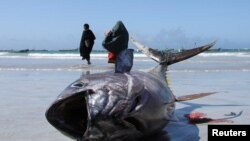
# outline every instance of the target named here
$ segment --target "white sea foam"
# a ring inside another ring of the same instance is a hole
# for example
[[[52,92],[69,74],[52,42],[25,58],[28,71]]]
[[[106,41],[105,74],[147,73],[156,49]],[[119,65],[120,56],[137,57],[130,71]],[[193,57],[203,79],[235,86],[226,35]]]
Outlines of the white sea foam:
[[[0,58],[22,58],[41,59],[79,59],[80,57],[81,56],[77,53],[64,53],[58,52],[40,53],[16,53],[0,52]],[[213,53],[207,52],[209,53],[202,53],[197,56],[204,57],[228,57],[232,56],[237,57],[250,57],[250,53],[248,52],[217,52]],[[109,54],[105,53],[92,53],[89,55],[93,58],[100,59],[107,58]],[[134,58],[148,58],[145,54],[139,53],[134,53]]]
[[[194,69],[185,69],[179,70],[171,69],[167,71],[170,73],[194,73],[201,72],[205,73],[218,72],[250,72],[250,69],[206,69],[202,70]],[[79,72],[83,71],[83,68],[50,68],[28,68],[22,67],[24,68],[14,67],[11,67],[7,68],[0,68],[0,71],[79,71]],[[111,69],[104,69],[100,67],[101,68],[88,68],[87,70],[91,71],[100,72],[106,71]],[[140,69],[138,70],[146,72],[150,70],[149,68],[145,69]]]
[[[66,54],[62,54],[58,53],[52,54],[36,53],[29,53],[28,56],[28,58],[44,59],[78,59],[80,58],[79,54],[72,54],[74,53],[70,54],[71,53]]]
[[[8,54],[8,52],[0,52],[0,56],[3,56]]]
[[[83,71],[83,69],[81,68],[22,68],[14,67],[12,68],[0,68],[0,71]],[[87,69],[85,70],[103,71],[101,68],[101,70],[93,69]]]
[[[216,53],[202,53],[197,56],[208,57],[219,57],[222,56],[220,57],[226,56],[224,57],[228,56],[231,57],[229,56],[242,57],[250,57],[250,53],[240,52],[225,52],[221,53],[220,52]]]
[[[22,58],[39,59],[79,59],[80,57],[80,55],[75,53],[23,53],[25,54],[19,53],[13,53],[1,52],[0,54],[0,58],[14,58],[12,59],[18,58]],[[93,58],[100,59],[107,58],[108,56],[108,54],[107,53],[103,53],[99,54],[97,53],[93,53],[89,55]],[[134,57],[137,58],[144,58],[147,56],[143,54],[134,54]]]
[[[181,73],[185,72],[186,73],[191,73],[202,72],[206,73],[215,72],[250,72],[250,69],[211,69],[207,70],[209,69],[201,70],[188,69],[184,69],[182,70],[169,70],[169,72],[177,73],[181,72]]]

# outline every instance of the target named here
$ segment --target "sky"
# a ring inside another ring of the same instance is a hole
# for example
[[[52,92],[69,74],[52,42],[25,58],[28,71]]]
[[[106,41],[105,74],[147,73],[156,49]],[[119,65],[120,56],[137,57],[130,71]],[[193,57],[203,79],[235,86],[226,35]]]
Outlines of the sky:
[[[88,23],[96,38],[94,49],[103,49],[101,44],[104,38],[105,31],[112,28],[118,20],[122,21],[129,32],[129,36],[150,47],[159,49],[174,48],[190,48],[206,44],[215,40],[217,40],[216,48],[250,48],[250,1],[248,0],[0,0],[0,50],[12,49],[16,50],[27,49],[45,49],[49,50],[68,49],[72,49],[79,48],[80,41],[84,23]],[[130,41],[129,48],[134,48]]]

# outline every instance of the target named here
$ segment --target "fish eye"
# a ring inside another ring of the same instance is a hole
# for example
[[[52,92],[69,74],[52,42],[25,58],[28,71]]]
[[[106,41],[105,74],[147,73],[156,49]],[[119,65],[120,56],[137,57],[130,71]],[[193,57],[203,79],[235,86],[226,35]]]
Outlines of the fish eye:
[[[71,86],[71,87],[75,87],[79,88],[84,87],[88,85],[87,83],[79,82],[75,83],[74,82]]]
[[[109,93],[110,90],[106,87],[103,87],[103,91],[107,93]]]

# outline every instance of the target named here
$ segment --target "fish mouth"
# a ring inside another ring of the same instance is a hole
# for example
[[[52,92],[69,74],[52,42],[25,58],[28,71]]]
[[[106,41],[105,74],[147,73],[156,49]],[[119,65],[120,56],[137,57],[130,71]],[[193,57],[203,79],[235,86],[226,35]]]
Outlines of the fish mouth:
[[[50,108],[46,111],[46,117],[49,123],[55,127],[57,129],[67,136],[68,136],[75,139],[77,138],[81,138],[84,134],[88,127],[89,115],[88,106],[85,97],[89,92],[89,90],[78,93],[76,93],[64,99],[60,99],[53,103]]]

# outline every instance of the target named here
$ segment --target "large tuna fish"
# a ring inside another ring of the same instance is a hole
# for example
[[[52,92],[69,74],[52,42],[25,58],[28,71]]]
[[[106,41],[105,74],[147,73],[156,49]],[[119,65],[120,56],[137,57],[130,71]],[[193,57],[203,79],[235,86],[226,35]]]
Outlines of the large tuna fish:
[[[215,43],[215,42],[196,48],[175,53],[163,52],[147,47],[132,39],[131,38],[133,44],[141,51],[160,64],[149,72],[133,71],[126,73],[121,73],[107,72],[99,73],[83,76],[71,84],[59,95],[46,112],[47,120],[57,129],[67,136],[77,140],[106,140],[110,141],[119,140],[132,140],[151,135],[160,131],[173,119],[175,108],[175,102],[177,101],[198,98],[209,94],[194,95],[186,97],[176,98],[171,91],[166,82],[166,76],[167,66],[186,59],[196,55],[211,48]]]

